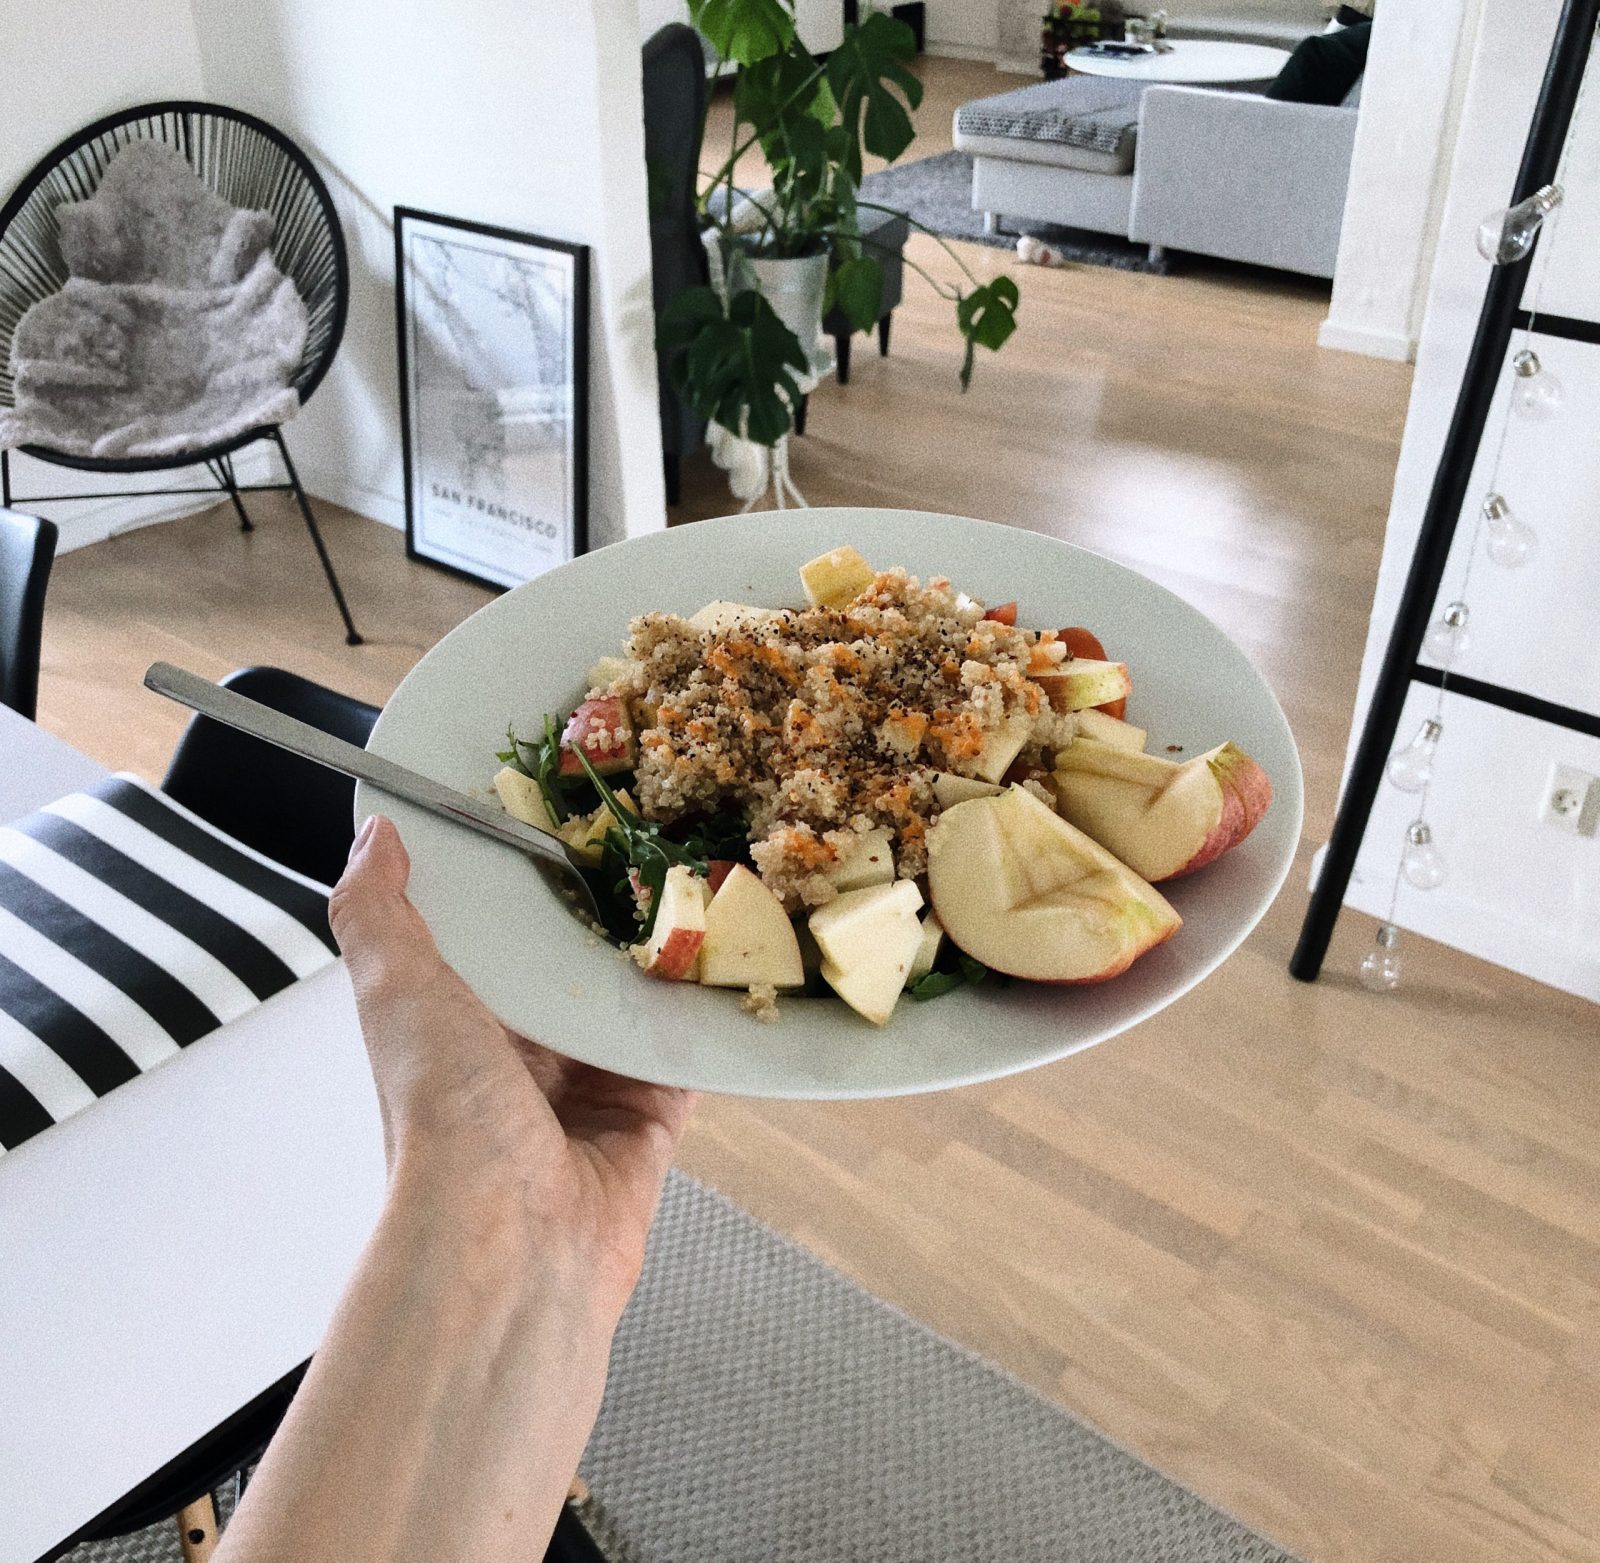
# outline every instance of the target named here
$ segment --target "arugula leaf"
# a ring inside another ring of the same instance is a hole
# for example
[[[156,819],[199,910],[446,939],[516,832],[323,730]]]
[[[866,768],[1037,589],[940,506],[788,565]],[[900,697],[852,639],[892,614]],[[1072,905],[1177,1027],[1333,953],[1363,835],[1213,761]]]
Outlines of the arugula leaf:
[[[924,1001],[944,995],[964,985],[966,980],[962,973],[947,971],[934,971],[925,975],[910,987],[909,991],[914,999]]]
[[[957,956],[963,979],[969,984],[974,986],[981,985],[991,974],[990,969],[982,963],[962,952]]]

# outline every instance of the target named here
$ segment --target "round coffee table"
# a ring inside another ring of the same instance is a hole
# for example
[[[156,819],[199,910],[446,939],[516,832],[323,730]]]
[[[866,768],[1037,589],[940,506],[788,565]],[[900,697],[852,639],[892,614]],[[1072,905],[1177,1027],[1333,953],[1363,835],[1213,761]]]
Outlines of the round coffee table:
[[[1120,57],[1087,54],[1082,49],[1069,52],[1064,59],[1070,70],[1090,75],[1151,82],[1199,84],[1230,84],[1273,80],[1290,57],[1288,50],[1262,45],[1224,41],[1180,40],[1171,42],[1166,52]]]

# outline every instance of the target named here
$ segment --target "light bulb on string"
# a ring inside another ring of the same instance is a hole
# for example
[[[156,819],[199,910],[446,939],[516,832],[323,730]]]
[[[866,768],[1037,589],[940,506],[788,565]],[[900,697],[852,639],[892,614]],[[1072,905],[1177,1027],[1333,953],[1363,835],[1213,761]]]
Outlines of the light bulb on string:
[[[1421,793],[1431,780],[1433,762],[1442,728],[1437,720],[1427,719],[1411,743],[1392,754],[1387,764],[1386,773],[1391,783],[1402,791],[1409,793]]]
[[[1508,265],[1523,260],[1531,251],[1545,217],[1561,203],[1563,192],[1558,185],[1546,185],[1522,201],[1508,208],[1490,214],[1480,225],[1477,235],[1477,247],[1485,259],[1496,265]]]
[[[1544,368],[1537,354],[1530,349],[1523,348],[1514,355],[1512,362],[1515,377],[1512,392],[1512,407],[1518,415],[1530,421],[1549,421],[1560,411],[1564,397],[1563,386],[1556,376]]]
[[[1430,890],[1438,887],[1446,877],[1444,862],[1433,842],[1430,828],[1424,821],[1416,820],[1408,828],[1406,834],[1406,846],[1402,859],[1402,871],[1407,882],[1417,889]]]
[[[1428,630],[1423,643],[1424,654],[1433,662],[1442,667],[1450,667],[1456,658],[1465,654],[1470,647],[1471,637],[1468,628],[1469,610],[1464,602],[1457,601],[1447,605],[1440,617]]]
[[[1358,972],[1359,980],[1370,992],[1381,993],[1393,991],[1399,986],[1401,978],[1401,962],[1399,950],[1399,931],[1393,924],[1385,923],[1377,930],[1375,945],[1361,961]]]
[[[1516,516],[1503,496],[1492,492],[1483,502],[1482,513],[1487,526],[1486,550],[1490,559],[1500,567],[1517,568],[1527,563],[1537,549],[1537,534]]]

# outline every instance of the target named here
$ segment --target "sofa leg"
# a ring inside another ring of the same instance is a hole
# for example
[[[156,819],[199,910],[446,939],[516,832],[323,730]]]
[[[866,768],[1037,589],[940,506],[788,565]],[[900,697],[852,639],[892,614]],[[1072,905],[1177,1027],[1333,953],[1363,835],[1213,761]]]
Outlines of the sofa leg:
[[[1148,246],[1148,261],[1153,265],[1161,264],[1165,261],[1166,255],[1165,246],[1153,243]]]
[[[851,354],[851,333],[843,333],[835,336],[837,380],[840,385],[848,385],[850,376]]]
[[[983,217],[983,230],[986,235],[997,235],[1001,231],[999,215],[992,211],[985,211]]]
[[[889,352],[892,316],[892,310],[879,320],[878,325],[879,350],[881,357],[887,357]]]

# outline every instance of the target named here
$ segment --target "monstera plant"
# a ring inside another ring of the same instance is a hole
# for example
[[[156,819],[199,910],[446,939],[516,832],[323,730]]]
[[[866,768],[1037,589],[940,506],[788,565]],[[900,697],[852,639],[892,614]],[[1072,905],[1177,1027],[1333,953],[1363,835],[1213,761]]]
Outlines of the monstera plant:
[[[856,329],[868,330],[878,317],[882,288],[881,264],[862,234],[860,213],[892,211],[860,197],[864,153],[893,162],[913,143],[911,112],[920,104],[922,84],[907,66],[916,51],[910,28],[881,12],[869,11],[823,62],[815,59],[798,39],[792,0],[689,0],[693,24],[723,60],[734,64],[732,140],[727,158],[698,192],[698,208],[724,259],[726,287],[686,289],[663,313],[658,334],[674,386],[685,402],[712,423],[766,446],[789,431],[825,313],[837,304]],[[959,375],[964,390],[970,382],[977,347],[998,350],[1015,330],[1016,284],[1004,275],[983,283],[946,244],[962,273],[962,283],[943,282],[909,260],[905,262],[951,303],[964,350]],[[790,271],[809,267],[817,279],[810,311],[773,307]],[[735,189],[735,166],[754,147],[759,147],[770,170],[770,187],[757,193]]]

